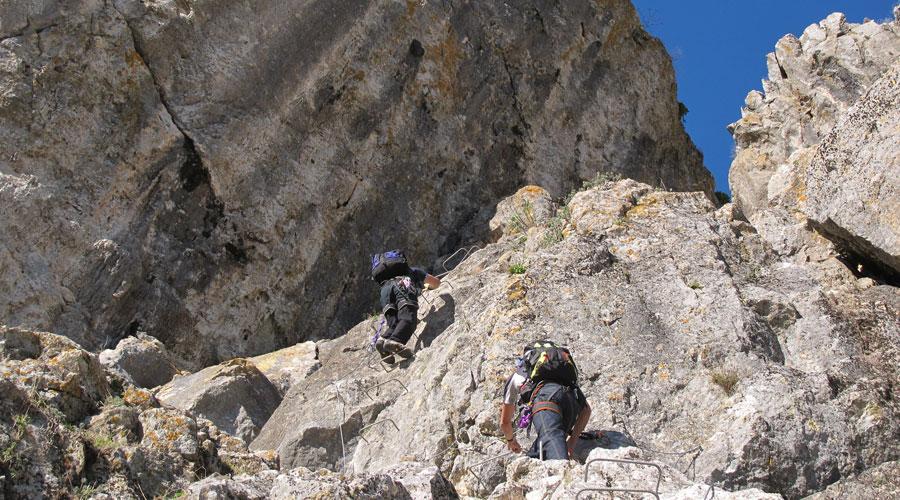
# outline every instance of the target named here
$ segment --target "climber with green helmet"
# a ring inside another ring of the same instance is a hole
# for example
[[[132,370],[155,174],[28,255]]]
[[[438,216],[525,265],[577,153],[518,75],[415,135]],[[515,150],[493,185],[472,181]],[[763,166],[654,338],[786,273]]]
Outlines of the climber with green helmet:
[[[516,439],[513,420],[517,404],[521,411],[516,425],[520,428],[529,428],[533,425],[537,432],[537,437],[528,452],[528,456],[545,460],[570,458],[581,434],[590,419],[591,409],[584,395],[577,384],[577,368],[568,350],[547,340],[524,346],[523,353],[516,361],[516,371],[506,380],[500,418],[500,426],[510,450],[517,453],[523,450]]]

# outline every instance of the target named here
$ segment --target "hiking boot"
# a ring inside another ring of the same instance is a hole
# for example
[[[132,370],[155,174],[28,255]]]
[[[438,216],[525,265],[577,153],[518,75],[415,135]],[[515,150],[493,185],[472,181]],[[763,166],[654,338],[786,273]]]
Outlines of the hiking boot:
[[[378,353],[379,357],[381,361],[390,365],[394,364],[395,360],[393,354],[389,352],[385,349],[385,339],[379,338],[375,344],[375,348]]]
[[[386,351],[397,355],[405,359],[409,359],[413,357],[412,351],[403,344],[389,339],[385,339],[383,347]]]

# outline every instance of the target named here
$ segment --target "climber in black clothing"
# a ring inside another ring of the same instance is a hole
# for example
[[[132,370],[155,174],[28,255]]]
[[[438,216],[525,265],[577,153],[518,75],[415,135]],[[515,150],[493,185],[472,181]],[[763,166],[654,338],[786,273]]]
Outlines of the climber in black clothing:
[[[389,272],[396,275],[384,280],[378,280],[381,286],[380,301],[387,329],[375,342],[375,347],[386,363],[394,363],[394,354],[406,359],[412,358],[413,353],[406,345],[416,328],[418,319],[418,296],[421,290],[437,288],[442,283],[439,279],[418,268],[412,268],[407,265],[401,251],[395,251],[377,256],[383,260],[377,262],[373,258],[373,279],[384,275],[375,275],[380,262],[390,259],[393,252],[397,252],[403,259],[403,264],[395,264],[393,272]]]

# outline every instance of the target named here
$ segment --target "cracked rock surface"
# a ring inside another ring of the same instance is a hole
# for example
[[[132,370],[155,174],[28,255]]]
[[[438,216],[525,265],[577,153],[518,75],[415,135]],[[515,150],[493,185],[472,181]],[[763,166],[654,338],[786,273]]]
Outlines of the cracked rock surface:
[[[182,365],[194,370],[235,357],[260,354],[304,340],[334,337],[350,328],[374,304],[362,269],[371,251],[403,246],[421,263],[457,249],[463,232],[473,237],[488,233],[489,209],[527,182],[540,184],[556,197],[601,172],[616,172],[667,188],[712,191],[712,180],[679,120],[671,62],[660,42],[646,34],[628,0],[578,1],[561,3],[293,1],[253,2],[82,0],[5,3],[0,9],[0,140],[4,146],[0,164],[0,232],[0,322],[59,332],[93,351],[114,347],[120,339],[141,330],[161,340]]]
[[[733,219],[730,205],[716,211],[702,193],[665,193],[627,179],[579,192],[551,218],[476,251],[446,277],[440,289],[426,293],[421,303],[416,358],[394,367],[380,364],[367,347],[379,321],[367,320],[339,339],[319,343],[322,366],[302,383],[293,385],[250,449],[277,449],[284,467],[308,466],[373,473],[404,460],[437,464],[461,495],[486,496],[509,477],[502,459],[479,466],[477,480],[468,467],[504,452],[496,422],[499,392],[513,368],[513,354],[525,341],[547,337],[570,347],[581,370],[582,386],[595,410],[588,428],[605,432],[605,439],[582,446],[581,458],[593,448],[639,447],[650,458],[726,491],[754,488],[795,499],[820,490],[836,481],[897,458],[900,450],[891,444],[900,432],[893,389],[897,382],[899,295],[891,285],[857,289],[855,275],[835,259],[829,272],[780,259],[748,224]]]
[[[782,255],[797,256],[797,260],[824,260],[840,253],[870,269],[877,280],[896,283],[900,267],[900,226],[898,222],[898,168],[896,64],[900,57],[900,9],[894,8],[894,18],[881,22],[849,23],[840,12],[806,28],[799,38],[789,34],[779,40],[767,59],[769,71],[761,92],[751,91],[747,96],[741,119],[730,126],[736,145],[736,155],[728,173],[737,215],[750,221],[768,243]]]

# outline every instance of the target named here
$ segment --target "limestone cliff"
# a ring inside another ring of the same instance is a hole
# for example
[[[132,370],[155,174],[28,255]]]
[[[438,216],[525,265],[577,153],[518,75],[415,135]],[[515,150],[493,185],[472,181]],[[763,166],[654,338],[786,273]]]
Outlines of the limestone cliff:
[[[728,175],[738,214],[751,222],[774,249],[783,255],[796,255],[799,260],[818,260],[841,252],[856,266],[863,265],[874,277],[896,283],[900,267],[900,230],[897,201],[900,167],[898,163],[896,65],[900,57],[900,8],[894,8],[894,20],[851,24],[839,12],[807,28],[799,38],[789,34],[777,42],[774,53],[768,55],[769,77],[763,83],[764,92],[749,92],[739,121],[730,126],[736,143],[736,155]]]
[[[364,267],[370,252],[401,245],[424,264],[455,249],[464,239],[485,234],[491,206],[526,182],[541,183],[558,197],[599,172],[615,172],[672,189],[712,191],[711,178],[680,124],[671,63],[661,43],[645,33],[627,0],[550,2],[282,1],[253,2],[82,0],[71,2],[4,3],[0,8],[0,142],[0,203],[4,216],[0,222],[0,322],[59,332],[96,351],[140,330],[155,336],[191,366],[198,367],[240,355],[257,354],[304,339],[336,336],[355,324],[373,302]]]
[[[764,94],[751,93],[734,132],[739,150],[731,175],[736,204],[712,205],[709,176],[679,123],[670,62],[658,41],[647,36],[627,0],[549,2],[351,1],[232,2],[148,0],[45,2],[0,5],[0,337],[0,498],[402,498],[571,498],[586,488],[657,488],[664,499],[892,498],[900,481],[900,292],[897,287],[898,71],[896,60],[900,21],[851,25],[838,14],[778,43]],[[522,344],[546,337],[572,348],[593,415],[573,460],[548,463],[507,455],[497,425],[499,393]],[[419,261],[449,268],[440,288],[421,295],[414,359],[395,365],[382,364],[370,346],[380,318],[363,314],[376,292],[365,279],[367,251],[405,245]],[[614,462],[584,463],[599,458],[653,461],[646,469]]]

